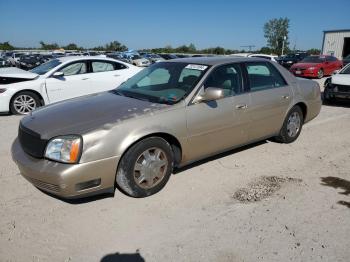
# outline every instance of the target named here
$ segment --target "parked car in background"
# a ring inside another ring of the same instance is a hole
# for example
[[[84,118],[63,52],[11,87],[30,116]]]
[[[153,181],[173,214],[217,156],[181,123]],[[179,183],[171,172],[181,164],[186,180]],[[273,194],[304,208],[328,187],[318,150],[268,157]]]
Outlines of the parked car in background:
[[[27,70],[33,69],[35,67],[39,66],[43,61],[41,57],[40,56],[32,55],[22,55],[19,59],[16,66],[22,69]]]
[[[166,60],[168,60],[178,58],[176,55],[172,54],[157,54]]]
[[[147,59],[151,62],[151,64],[158,62],[166,60],[160,56],[156,54],[151,54],[147,53],[142,56]]]
[[[23,53],[19,53],[13,52],[11,56],[8,59],[9,63],[10,61],[11,66],[17,66],[19,61],[20,57],[24,55]]]
[[[127,56],[127,58],[133,66],[134,65],[140,67],[146,67],[150,65],[151,63],[148,59],[144,58],[139,55],[135,54],[130,54],[132,55]]]
[[[248,57],[261,58],[275,62],[277,62],[278,56],[274,55],[258,54],[250,54],[252,55],[248,55]]]
[[[214,57],[212,58],[198,58],[178,59],[156,63],[143,70],[114,90],[60,103],[37,110],[20,121],[18,137],[12,145],[12,155],[23,177],[41,189],[64,198],[78,197],[105,192],[114,192],[115,184],[126,194],[133,197],[147,197],[160,191],[167,184],[174,167],[181,167],[193,162],[243,145],[273,137],[283,143],[290,143],[296,140],[301,132],[303,124],[313,119],[319,114],[321,106],[320,89],[317,82],[305,79],[297,79],[276,63],[249,58]]]
[[[305,58],[301,61],[295,64],[290,68],[290,72],[297,76],[304,77],[313,77],[322,78],[323,76],[330,75],[335,71],[341,69],[343,65],[341,61],[336,58],[337,57],[326,55],[312,55],[314,56],[309,56]]]
[[[278,58],[277,61],[283,66],[288,69],[294,64],[297,63],[302,60],[309,55],[308,54],[307,52],[297,52],[295,53],[291,53],[286,55],[286,56]]]
[[[349,63],[342,69],[335,74],[330,77],[326,79],[324,87],[324,101],[328,103],[331,103],[336,101],[337,100],[345,100],[350,101],[350,63]]]
[[[98,52],[94,51],[85,51],[87,52],[83,52],[82,55],[85,56],[96,56],[100,55]]]
[[[25,71],[18,68],[0,68],[0,112],[10,112],[14,114],[27,114],[40,106],[76,97],[108,90],[115,88],[142,69],[113,59],[98,57],[76,57],[65,57],[54,59],[35,68],[29,71]]]
[[[350,54],[348,55],[347,56],[343,58],[343,66],[344,66],[350,63]]]
[[[0,67],[10,67],[11,65],[9,61],[8,61],[6,57],[0,57]]]

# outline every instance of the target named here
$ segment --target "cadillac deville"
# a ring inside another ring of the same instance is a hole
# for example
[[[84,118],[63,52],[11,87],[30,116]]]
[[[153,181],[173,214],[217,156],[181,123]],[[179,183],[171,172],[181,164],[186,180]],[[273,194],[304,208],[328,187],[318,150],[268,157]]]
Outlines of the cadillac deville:
[[[317,116],[321,109],[320,87],[315,81],[296,78],[279,64],[256,58],[228,58],[212,57],[176,59],[157,63],[143,70],[125,82],[117,89],[53,104],[37,109],[21,120],[18,135],[12,146],[12,156],[24,178],[40,189],[64,198],[73,198],[114,191],[116,187],[131,197],[144,197],[157,193],[166,185],[174,168],[180,167],[215,154],[261,140],[272,138],[282,143],[290,143],[296,140],[300,134],[303,125]]]

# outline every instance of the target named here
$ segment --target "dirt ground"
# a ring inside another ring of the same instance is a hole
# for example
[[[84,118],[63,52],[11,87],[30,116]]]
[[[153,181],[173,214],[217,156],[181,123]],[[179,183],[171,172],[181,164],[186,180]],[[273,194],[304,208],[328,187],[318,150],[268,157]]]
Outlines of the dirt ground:
[[[126,196],[118,191],[111,197],[92,198],[73,202],[65,202],[52,197],[36,189],[18,174],[18,169],[11,159],[10,146],[16,135],[20,116],[0,116],[0,261],[197,261],[350,261],[350,107],[342,104],[333,106],[323,106],[320,115],[313,121],[305,125],[299,138],[295,143],[287,145],[266,141],[205,160],[177,172],[161,192],[148,198],[134,199]]]

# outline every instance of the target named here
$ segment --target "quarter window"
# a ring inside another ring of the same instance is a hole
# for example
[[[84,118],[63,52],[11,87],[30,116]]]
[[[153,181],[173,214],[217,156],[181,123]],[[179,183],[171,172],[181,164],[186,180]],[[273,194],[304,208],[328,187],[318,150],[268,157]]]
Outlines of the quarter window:
[[[246,66],[251,91],[258,91],[272,88],[276,88],[284,86],[287,84],[281,75],[278,71],[273,65],[266,63],[247,63]]]
[[[78,63],[73,63],[66,66],[59,70],[64,73],[65,76],[69,76],[73,75],[82,74],[86,73],[87,71],[86,63],[84,62],[76,62]]]
[[[204,88],[213,87],[220,88],[224,90],[224,96],[226,97],[234,95],[239,93],[242,89],[242,75],[240,66],[237,64],[230,64],[232,65],[227,65],[221,66],[217,68],[209,75],[204,84]]]

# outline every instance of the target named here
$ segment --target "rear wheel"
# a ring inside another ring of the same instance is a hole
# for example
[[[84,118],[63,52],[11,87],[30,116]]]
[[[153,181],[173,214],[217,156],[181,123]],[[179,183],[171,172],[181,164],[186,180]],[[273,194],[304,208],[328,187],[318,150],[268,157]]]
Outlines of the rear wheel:
[[[300,134],[304,120],[302,111],[300,107],[298,106],[294,106],[289,112],[286,118],[280,131],[280,134],[276,138],[277,141],[283,143],[291,143],[295,141],[298,137]]]
[[[121,160],[117,171],[116,180],[117,184],[123,192],[130,196],[139,198],[149,196],[154,194],[161,190],[166,184],[169,179],[172,172],[174,159],[172,150],[170,144],[164,139],[157,137],[151,137],[140,141],[131,147],[124,155]]]
[[[24,91],[15,95],[12,99],[10,103],[10,110],[12,114],[23,115],[29,114],[30,112],[34,110],[41,105],[40,100],[40,98],[35,93],[28,91]]]

